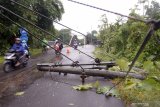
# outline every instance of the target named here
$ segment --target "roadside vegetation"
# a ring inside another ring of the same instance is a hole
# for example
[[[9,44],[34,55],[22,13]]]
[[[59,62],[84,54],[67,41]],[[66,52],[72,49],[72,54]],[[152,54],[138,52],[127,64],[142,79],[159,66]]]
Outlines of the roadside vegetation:
[[[44,37],[45,38],[48,40],[55,40],[55,37],[59,36],[59,31],[54,28],[53,23],[54,20],[55,21],[61,20],[62,15],[64,12],[63,6],[61,2],[62,1],[56,0],[19,0],[15,1],[26,6],[44,15],[53,19],[53,21],[44,19],[45,18],[28,10],[14,3],[13,3],[9,0],[2,0],[0,1],[0,5],[1,5],[19,15],[27,19],[34,24],[43,29],[50,32],[54,35],[53,37],[49,35],[47,35],[29,24],[20,19],[12,14],[11,14],[4,10],[5,11],[1,11],[3,14],[10,18],[14,21],[20,24],[29,31],[36,36],[38,36],[42,41]],[[8,49],[13,45],[15,38],[20,36],[19,29],[21,29],[1,15],[0,18],[0,56],[3,56]],[[33,49],[41,48],[41,41],[38,40],[31,35],[27,35],[29,36],[29,45],[31,50]],[[34,49],[33,54],[34,54],[35,50]]]
[[[1,65],[4,61],[4,60],[3,56],[0,56],[0,63]]]
[[[108,24],[108,20],[106,15],[102,15],[102,25],[99,26],[98,38],[104,43],[94,51],[95,56],[105,61],[110,61],[114,60],[119,65],[115,67],[109,69],[115,71],[127,71],[129,65],[133,59],[146,35],[149,28],[149,25],[144,24],[144,23],[129,19],[125,20],[120,16],[115,23]],[[147,74],[147,78],[144,80],[140,80],[128,78],[117,87],[117,89],[121,97],[126,103],[128,105],[134,103],[148,103],[153,107],[160,106],[160,45],[160,29],[154,34],[137,61],[135,66],[144,70]],[[55,29],[53,25],[53,21],[46,20],[46,19],[27,10],[15,4],[10,2],[10,0],[1,0],[0,5],[1,5],[26,18],[39,27],[47,31],[51,32],[55,36],[53,37],[45,34],[39,30],[18,18],[12,15],[5,11],[0,11],[5,15],[21,25],[25,25],[24,27],[42,40],[44,37],[48,40],[54,40],[54,37],[59,37],[65,42],[69,42],[71,35],[71,31],[67,29],[63,29],[59,31]],[[35,10],[44,15],[51,18],[55,21],[60,20],[64,11],[63,6],[60,0],[15,0],[18,2],[25,5],[30,6],[31,9]],[[18,31],[20,29],[16,25],[10,22],[2,16],[0,16],[0,65],[4,61],[3,57],[8,48],[13,45],[15,37],[19,37],[20,35]],[[137,18],[146,20],[153,19],[160,19],[160,4],[154,0],[150,3],[146,3],[148,0],[144,0],[134,7],[136,8],[131,9],[131,13],[129,15]],[[29,34],[29,39],[30,51],[32,56],[38,56],[41,52],[41,42],[30,35]],[[86,37],[87,42],[93,42],[95,38],[90,38],[98,32],[93,31],[87,34],[87,39]],[[138,5],[143,5],[143,15],[136,13],[138,9]],[[86,88],[82,86],[75,87],[73,88],[80,90]],[[115,79],[111,81],[116,84],[120,79]],[[101,93],[103,89],[99,88],[98,92]],[[86,87],[94,87],[90,85]],[[134,70],[131,72],[135,72]]]
[[[37,56],[41,54],[42,53],[42,49],[31,49],[30,52],[31,56]]]
[[[3,14],[10,18],[14,21],[21,25],[30,32],[34,35],[38,37],[42,40],[45,38],[49,41],[54,41],[57,37],[61,38],[64,42],[69,43],[69,41],[71,37],[71,31],[68,29],[63,29],[59,30],[55,29],[53,24],[55,20],[56,21],[57,21],[61,20],[64,10],[62,2],[59,0],[19,0],[15,1],[17,2],[24,5],[33,10],[35,10],[40,13],[52,19],[53,19],[53,21],[45,19],[45,18],[28,10],[14,3],[13,3],[9,0],[1,0],[0,2],[0,6],[1,5],[19,15],[28,20],[39,27],[53,34],[52,36],[45,33],[37,29],[33,26],[24,21],[10,13],[4,10],[5,11],[1,11],[2,13]],[[3,63],[4,59],[3,60],[4,55],[8,50],[13,45],[15,41],[14,41],[16,37],[20,37],[19,27],[18,27],[13,23],[8,20],[1,15],[0,18],[0,63]],[[29,39],[28,44],[30,48],[30,52],[31,56],[36,56],[40,54],[42,49],[42,42],[38,40],[31,35],[28,35]]]
[[[149,30],[149,25],[144,24],[146,23],[136,21],[131,19],[125,20],[123,18],[119,17],[115,23],[113,23],[109,24],[106,15],[102,15],[102,25],[100,25],[99,33],[98,38],[102,41],[102,45],[97,48],[94,53],[96,57],[97,57],[104,61],[109,61],[114,60],[119,65],[108,70],[115,71],[122,71],[120,70],[126,71],[128,70],[128,66],[131,62],[135,56],[146,35],[148,30]],[[159,101],[160,95],[160,43],[160,30],[157,30],[150,40],[134,66],[144,70],[147,74],[147,78],[144,80],[140,80],[129,78],[128,78],[120,84],[117,88],[122,99],[129,105],[133,103],[148,103],[150,107],[159,107],[160,105],[160,99]],[[131,13],[129,15],[140,19],[144,19],[147,20],[152,19],[156,19],[156,20],[160,19],[160,5],[157,1],[152,1],[149,6],[146,2],[146,0],[144,2],[145,6],[144,11],[145,14],[141,15],[137,13],[136,14],[138,6],[144,4],[142,3],[138,3],[135,8],[131,9]],[[120,80],[119,79],[115,79],[111,82],[116,83]]]

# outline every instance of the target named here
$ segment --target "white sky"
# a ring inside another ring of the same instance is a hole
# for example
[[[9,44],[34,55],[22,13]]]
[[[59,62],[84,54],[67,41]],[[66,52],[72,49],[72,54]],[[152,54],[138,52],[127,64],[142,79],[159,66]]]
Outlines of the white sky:
[[[67,0],[61,0],[63,4],[65,11],[65,12],[62,17],[62,20],[59,22],[69,27],[81,32],[85,34],[87,34],[87,32],[91,32],[93,30],[98,30],[97,26],[101,24],[100,21],[102,15],[105,14],[106,14],[107,17],[109,22],[114,22],[118,17],[118,16],[113,14],[98,10],[88,7],[71,2]],[[116,12],[121,13],[127,15],[131,12],[130,11],[129,9],[133,8],[135,4],[136,4],[138,0],[74,0],[77,1],[88,4],[99,7]],[[65,27],[59,26],[61,25],[54,24],[57,29],[61,29]]]

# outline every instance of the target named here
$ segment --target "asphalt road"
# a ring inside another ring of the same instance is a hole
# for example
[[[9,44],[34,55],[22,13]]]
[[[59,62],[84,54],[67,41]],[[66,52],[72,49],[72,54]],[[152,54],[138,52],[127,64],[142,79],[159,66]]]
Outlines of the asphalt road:
[[[114,97],[107,98],[103,95],[96,94],[94,91],[82,91],[84,92],[74,90],[71,85],[77,85],[81,84],[81,80],[79,76],[77,75],[69,74],[66,76],[60,75],[57,73],[45,73],[44,77],[41,78],[35,81],[28,89],[24,90],[24,94],[20,96],[15,96],[15,98],[4,107],[124,107],[124,103],[120,100]],[[71,49],[69,54],[66,53],[66,47],[63,51],[63,53],[75,61],[79,61],[81,63],[89,63],[93,62],[93,60],[83,54],[78,52],[77,50]],[[86,83],[88,83],[95,82],[97,79],[103,85],[112,85],[112,84],[103,78],[97,77],[89,77],[86,79]],[[94,47],[90,45],[87,45],[83,47],[79,47],[79,49],[88,54],[92,55],[92,53],[94,49]],[[64,64],[67,63],[72,63],[72,62],[63,57],[63,59],[59,62]],[[59,58],[54,58],[53,62],[54,60],[58,61]]]

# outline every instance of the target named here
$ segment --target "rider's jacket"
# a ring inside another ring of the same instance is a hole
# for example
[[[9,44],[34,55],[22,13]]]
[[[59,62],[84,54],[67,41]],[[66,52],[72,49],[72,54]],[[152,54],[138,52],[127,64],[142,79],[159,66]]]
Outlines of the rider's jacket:
[[[17,44],[16,43],[10,48],[13,49],[17,52],[19,52],[23,54],[25,50],[21,43]]]

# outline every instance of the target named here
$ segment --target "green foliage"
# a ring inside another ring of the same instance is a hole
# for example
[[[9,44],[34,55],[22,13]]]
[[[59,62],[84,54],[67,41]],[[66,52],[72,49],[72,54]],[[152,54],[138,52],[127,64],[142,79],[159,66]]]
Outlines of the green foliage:
[[[62,4],[59,0],[37,0],[37,2],[33,7],[33,9],[37,10],[38,12],[48,17],[53,19],[54,20],[58,20],[56,19],[60,20],[62,16],[61,16],[64,11]],[[38,15],[37,18],[37,25],[42,28],[46,30],[52,29],[50,28],[53,26],[53,22],[50,20],[45,20],[47,19]]]
[[[60,39],[66,43],[70,44],[69,43],[71,38],[71,30],[69,29],[61,29],[58,33]]]
[[[116,56],[112,54],[108,53],[102,48],[97,47],[93,53],[94,53],[95,57],[99,58],[100,60],[105,61],[114,60]]]
[[[99,81],[96,81],[96,82],[92,84],[93,88],[97,89],[101,86],[100,85]]]
[[[154,1],[152,1],[150,6],[146,6],[146,16],[147,14],[148,18],[155,19],[159,19],[160,17],[160,12],[159,7],[160,9],[160,4],[158,2]]]
[[[110,24],[108,24],[107,17],[104,15],[102,18],[102,25],[100,25],[99,33],[99,37],[103,43],[102,50],[106,52],[108,54],[113,54],[121,58],[124,57],[130,60],[132,60],[135,55],[137,52],[140,46],[140,45],[145,37],[149,28],[145,23],[139,22],[129,19],[126,21],[121,20],[117,20],[117,22]],[[138,61],[143,62],[147,60],[153,60],[160,59],[160,51],[158,47],[159,47],[159,40],[158,43],[154,36],[159,37],[158,35],[160,35],[160,31],[156,31],[156,32],[147,45],[145,49],[140,58],[142,58]],[[159,4],[158,2],[152,2],[151,6],[147,8],[154,11],[155,12],[153,13],[158,15],[159,11],[158,8]],[[132,11],[129,15],[133,17],[139,18],[144,20],[144,17],[139,15],[134,12],[136,11]],[[151,17],[151,15],[147,14],[149,12],[146,10],[147,11],[146,14],[148,17]],[[156,17],[160,18],[159,16],[156,16]]]
[[[84,91],[88,90],[92,88],[92,84],[87,84],[83,85],[73,86],[73,89],[80,91]]]
[[[138,87],[142,86],[142,84],[140,80],[134,79],[126,79],[124,86],[125,86],[124,89],[126,90],[131,89],[136,87],[140,88]]]
[[[103,24],[99,26],[99,37],[103,42],[103,46],[100,48],[96,49],[95,54],[98,57],[106,61],[111,60],[107,57],[110,55],[114,56],[114,59],[117,59],[116,62],[118,66],[113,67],[108,70],[115,71],[124,71],[128,70],[128,67],[129,63],[127,62],[131,62],[135,56],[146,35],[148,30],[149,30],[149,26],[144,23],[129,19],[126,21],[121,20],[117,20],[117,22],[110,24],[109,25],[108,20],[105,14],[102,18],[102,22]],[[154,107],[153,102],[155,105],[155,101],[159,101],[160,95],[160,49],[159,40],[160,30],[159,30],[154,33],[154,34],[139,57],[134,66],[138,67],[145,70],[148,74],[146,79],[142,81],[140,80],[128,78],[117,87],[119,93],[121,98],[128,104],[135,103],[140,103],[147,102],[152,107]],[[131,10],[130,16],[135,17],[141,19],[160,19],[160,13],[159,9],[160,5],[158,2],[152,0],[151,5],[146,5],[143,12],[147,12],[142,15],[140,15],[136,13],[136,8]],[[119,82],[119,78],[113,81],[115,83]],[[133,72],[139,73],[139,72],[132,70],[130,71]]]
[[[117,58],[116,63],[119,67],[121,71],[127,71],[128,69],[128,62],[124,59],[118,59]]]
[[[148,79],[141,81],[142,80],[132,79],[128,79],[123,83],[121,83],[118,87],[118,91],[120,95],[120,97],[127,103],[125,104],[138,103],[149,103],[150,106],[154,104],[153,103],[155,104],[155,101],[159,101],[160,93],[159,95],[160,87],[160,83],[156,82],[154,79],[148,78]]]
[[[30,53],[32,56],[36,56],[42,53],[42,50],[40,49],[32,49],[31,48]]]
[[[150,61],[146,61],[144,65],[144,69],[145,67],[147,71],[148,70],[149,73],[147,78],[144,80],[140,80],[128,78],[117,87],[118,91],[119,92],[122,99],[126,101],[127,105],[129,103],[135,102],[133,103],[138,102],[146,102],[150,104],[151,104],[155,101],[160,101],[158,100],[160,96],[159,90],[160,92],[160,77],[159,79],[160,75],[159,68],[158,68],[153,64],[154,63]],[[113,81],[115,82],[113,83],[117,83],[119,80],[119,79],[117,79]],[[157,61],[156,63],[158,63]]]
[[[1,65],[4,61],[4,57],[2,56],[0,56],[0,63]]]
[[[100,86],[102,87],[98,87],[96,91],[97,94],[106,94],[107,97],[111,96],[115,97],[119,97],[118,91],[115,89],[113,89],[109,91],[109,89],[112,87],[108,86]]]
[[[96,93],[100,94],[104,94],[108,91],[110,87],[98,87],[96,91]]]
[[[85,38],[86,41],[84,41],[88,44],[96,44],[97,43],[97,39],[96,34],[97,36],[97,31],[95,30],[92,31],[87,33],[86,37]]]
[[[154,70],[153,63],[152,61],[145,61],[143,65],[143,68],[147,71],[151,71],[153,68]]]
[[[113,89],[109,91],[110,87],[111,86],[101,86],[99,82],[100,81],[97,81],[94,83],[82,85],[73,86],[73,89],[80,91],[86,91],[90,89],[95,89],[97,94],[106,94],[104,93],[108,92],[107,95],[110,96],[119,97],[118,91],[114,89]]]
[[[119,66],[114,66],[108,69],[111,71],[120,71],[120,70]]]

